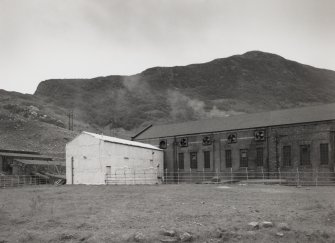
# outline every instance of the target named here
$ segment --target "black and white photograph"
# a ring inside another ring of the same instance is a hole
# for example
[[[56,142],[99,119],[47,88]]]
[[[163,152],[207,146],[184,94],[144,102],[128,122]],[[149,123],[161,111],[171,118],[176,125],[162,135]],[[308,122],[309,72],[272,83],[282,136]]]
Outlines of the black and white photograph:
[[[302,242],[335,242],[335,0],[0,0],[0,243],[145,243]]]

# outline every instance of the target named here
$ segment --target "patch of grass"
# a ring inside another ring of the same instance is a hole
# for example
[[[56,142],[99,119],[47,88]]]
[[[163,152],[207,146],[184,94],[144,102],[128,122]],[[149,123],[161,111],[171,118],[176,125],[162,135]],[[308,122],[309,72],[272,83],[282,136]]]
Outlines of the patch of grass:
[[[211,239],[215,242],[223,241],[232,242],[246,242],[255,241],[271,242],[278,241],[276,234],[279,230],[276,226],[281,222],[286,222],[291,228],[280,240],[305,242],[311,240],[333,241],[335,236],[333,230],[335,219],[335,213],[330,205],[334,204],[335,187],[320,187],[309,190],[303,190],[293,187],[287,187],[256,185],[243,186],[233,185],[229,188],[223,189],[215,185],[204,185],[116,186],[87,186],[79,185],[56,187],[51,186],[14,189],[4,189],[4,201],[7,206],[1,208],[1,214],[9,216],[11,220],[2,220],[0,227],[0,238],[13,242],[132,242],[136,233],[140,232],[144,237],[146,242],[159,242],[162,237],[160,233],[162,228],[177,231],[177,237],[184,232],[190,232],[194,242],[204,242]],[[258,222],[269,221],[274,223],[274,228],[261,228],[257,230],[248,229],[248,223],[254,221]],[[23,219],[21,215],[30,215]],[[14,231],[18,234],[8,234]]]

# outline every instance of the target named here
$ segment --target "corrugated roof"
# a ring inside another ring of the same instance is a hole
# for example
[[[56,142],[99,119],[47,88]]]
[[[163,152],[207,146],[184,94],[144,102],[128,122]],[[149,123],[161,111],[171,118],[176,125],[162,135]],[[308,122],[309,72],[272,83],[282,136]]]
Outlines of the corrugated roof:
[[[24,164],[31,165],[63,165],[63,166],[65,165],[65,161],[53,161],[37,160],[32,160],[20,159],[16,159],[14,160]]]
[[[23,158],[28,159],[32,158],[33,159],[35,158],[45,160],[52,160],[52,158],[42,155],[30,154],[17,153],[11,152],[13,153],[9,152],[0,152],[0,156],[12,157],[19,158]]]
[[[40,153],[36,151],[19,150],[14,150],[4,149],[0,149],[0,152],[11,153],[27,154],[34,154],[39,155]]]
[[[205,133],[244,129],[292,124],[304,123],[329,120],[335,120],[335,103],[331,104],[323,105],[300,108],[280,110],[258,113],[238,115],[222,118],[218,118],[194,121],[174,124],[170,124],[153,126],[138,135],[135,139],[143,139],[165,137],[192,134]]]
[[[139,142],[122,139],[119,138],[102,135],[97,134],[88,132],[82,132],[84,133],[92,136],[98,139],[108,142],[114,143],[121,144],[138,147],[147,148],[147,149],[162,150],[152,145]]]

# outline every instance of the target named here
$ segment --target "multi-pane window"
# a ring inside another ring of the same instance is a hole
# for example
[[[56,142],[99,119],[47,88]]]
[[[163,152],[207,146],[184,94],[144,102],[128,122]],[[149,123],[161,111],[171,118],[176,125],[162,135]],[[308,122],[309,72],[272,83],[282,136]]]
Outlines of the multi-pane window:
[[[291,146],[289,145],[285,145],[287,146],[283,146],[283,166],[291,166]]]
[[[321,164],[328,164],[329,162],[329,158],[328,143],[322,143],[324,144],[320,144],[320,160]]]
[[[303,165],[310,165],[310,145],[300,145],[300,164]]]
[[[210,167],[210,151],[204,151],[204,167],[205,169],[209,169]]]
[[[256,148],[256,162],[257,166],[263,166],[263,148]]]
[[[240,152],[240,167],[248,167],[248,150],[246,149],[241,149]]]
[[[178,156],[178,167],[180,170],[184,170],[184,153],[179,153]]]
[[[232,166],[232,154],[231,150],[225,150],[225,154],[226,168],[231,168]]]
[[[197,152],[191,152],[190,155],[190,163],[191,169],[197,169],[198,165],[197,167]]]

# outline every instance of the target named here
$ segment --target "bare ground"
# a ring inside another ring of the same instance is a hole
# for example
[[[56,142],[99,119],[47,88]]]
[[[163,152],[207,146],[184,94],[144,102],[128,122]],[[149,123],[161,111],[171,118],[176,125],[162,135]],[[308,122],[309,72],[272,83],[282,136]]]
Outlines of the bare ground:
[[[335,242],[335,187],[297,187],[253,185],[243,186],[235,185],[224,187],[217,185],[169,185],[147,186],[63,186],[59,187],[49,186],[32,187],[9,189],[0,189],[0,242],[131,242],[135,241],[150,242],[159,242],[163,239],[174,239],[174,237],[162,236],[162,229],[176,230],[176,240],[184,232],[189,232],[192,236],[192,242]],[[266,221],[271,221],[275,226],[268,228],[253,229],[247,224],[253,221],[259,222]],[[278,225],[283,222],[288,223],[290,231],[281,230]],[[275,235],[280,232],[283,236]]]

